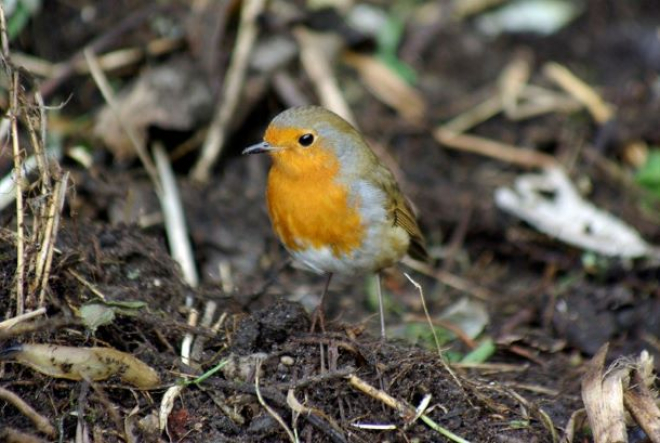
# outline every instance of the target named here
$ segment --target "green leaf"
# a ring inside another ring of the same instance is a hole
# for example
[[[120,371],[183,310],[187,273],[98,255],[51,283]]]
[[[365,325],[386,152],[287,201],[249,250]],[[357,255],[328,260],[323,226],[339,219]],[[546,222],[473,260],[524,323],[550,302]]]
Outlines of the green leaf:
[[[94,333],[98,327],[112,323],[115,318],[115,312],[114,308],[105,305],[101,303],[92,303],[81,306],[80,310],[80,316],[84,325]]]
[[[121,308],[132,309],[136,310],[147,306],[146,302],[138,301],[105,301],[105,305],[112,306]]]
[[[399,59],[398,54],[398,50],[405,28],[404,20],[395,12],[391,12],[387,21],[380,31],[377,36],[377,58],[381,60],[384,64],[408,83],[413,85],[417,79],[416,73],[411,66]]]
[[[649,154],[646,162],[637,172],[635,176],[637,183],[660,196],[660,149],[655,149],[649,150]]]
[[[429,324],[422,322],[410,322],[405,325],[404,334],[406,340],[413,342],[420,342],[420,344],[429,349],[437,350],[433,333],[430,328]],[[441,327],[435,327],[435,331],[440,346],[444,345],[454,338],[454,334],[446,329]]]
[[[465,355],[461,361],[461,363],[472,363],[477,364],[486,362],[493,355],[496,350],[496,347],[494,342],[491,338],[487,338],[480,343],[478,347],[473,350],[469,353]]]

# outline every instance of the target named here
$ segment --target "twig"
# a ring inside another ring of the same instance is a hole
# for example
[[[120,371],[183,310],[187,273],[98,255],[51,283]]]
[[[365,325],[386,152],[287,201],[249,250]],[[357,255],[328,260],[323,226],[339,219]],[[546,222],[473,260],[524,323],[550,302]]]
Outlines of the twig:
[[[88,47],[84,51],[84,55],[90,69],[90,72],[95,82],[123,130],[125,131],[144,167],[151,180],[157,194],[161,194],[162,190],[155,166],[148,153],[145,147],[139,140],[133,127],[122,119],[111,87],[104,73],[99,66],[98,61],[92,49]]]
[[[465,292],[478,299],[486,301],[493,298],[493,296],[489,290],[483,287],[474,284],[459,276],[443,270],[435,270],[428,265],[412,259],[404,258],[403,263],[412,269],[424,275],[434,278],[444,284],[457,290]]]
[[[482,102],[465,111],[446,122],[441,126],[446,130],[455,133],[463,133],[483,122],[488,120],[501,112],[503,108],[502,99],[497,95],[493,95]]]
[[[424,313],[427,320],[432,333],[437,350],[439,356],[448,371],[455,379],[459,385],[460,385],[453,372],[446,364],[443,357],[439,340],[432,320],[426,305],[424,294],[421,285],[413,279],[408,273],[404,272],[404,275],[417,290],[420,296]]]
[[[189,240],[188,230],[181,198],[169,160],[162,146],[156,145],[153,150],[158,174],[162,191],[159,196],[165,223],[166,231],[172,257],[181,267],[184,279],[188,285],[194,288],[198,286],[199,279],[194,260],[193,250]],[[186,300],[186,306],[192,305],[192,300]]]
[[[546,168],[557,164],[556,159],[549,155],[536,151],[520,148],[516,146],[477,136],[455,133],[440,126],[433,131],[433,135],[436,140],[447,147],[458,150],[479,154],[500,160],[509,163],[525,167],[536,168]]]
[[[396,410],[406,421],[410,421],[419,415],[420,419],[426,424],[437,432],[451,440],[458,443],[469,443],[469,442],[437,424],[431,418],[424,414],[418,415],[416,409],[404,402],[399,401],[385,392],[374,387],[369,384],[355,375],[349,375],[348,380],[350,385],[375,399]]]
[[[65,201],[69,176],[68,170],[56,184],[54,192],[52,206],[54,207],[53,222],[53,226],[51,230],[51,237],[49,240],[46,261],[43,273],[41,284],[39,300],[39,306],[43,306],[45,302],[45,293],[48,286],[48,282],[54,254],[61,216]]]
[[[44,315],[46,312],[46,308],[40,308],[33,311],[30,311],[18,316],[0,322],[0,330],[9,329],[13,327],[17,324],[41,315]]]
[[[0,329],[0,341],[12,339],[39,331],[44,333],[61,328],[66,326],[78,324],[77,320],[60,315],[58,316],[52,317],[35,321],[16,324],[10,329]]]
[[[46,219],[47,221],[42,238],[41,248],[37,257],[35,276],[35,289],[39,288],[39,306],[43,308],[45,301],[45,295],[51,268],[55,244],[59,227],[60,216],[64,205],[69,174],[67,171],[60,180],[56,182],[55,187],[50,200],[49,208]]]
[[[23,173],[23,156],[19,145],[17,120],[18,118],[18,97],[19,77],[18,72],[12,72],[12,79],[11,106],[9,115],[11,120],[11,132],[14,161],[14,171],[16,183],[15,191],[16,193],[16,208],[17,246],[16,250],[17,256],[16,283],[16,314],[19,315],[23,314],[25,307],[25,234],[24,226],[25,218],[25,211],[23,197],[24,183],[25,177]]]
[[[159,57],[179,49],[183,43],[183,39],[178,37],[174,38],[164,37],[155,39],[142,46],[124,48],[98,55],[99,65],[104,72],[115,71],[137,63],[147,57]],[[79,57],[73,60],[60,63],[53,63],[29,54],[14,52],[11,57],[15,63],[35,75],[49,79],[55,79],[60,77],[62,73],[74,74],[89,74],[90,70],[84,59]]]
[[[184,364],[189,366],[192,362],[191,357],[191,353],[193,342],[195,337],[192,332],[187,332],[184,337],[182,341],[181,348],[181,353],[182,361]],[[188,316],[187,320],[187,324],[194,327],[197,326],[199,315],[199,311],[193,307],[189,307],[190,310]]]
[[[254,383],[255,387],[256,395],[260,404],[267,412],[270,415],[276,420],[285,431],[289,438],[292,443],[298,443],[298,439],[294,436],[293,432],[289,428],[280,415],[265,402],[261,394],[259,386],[259,374],[262,361],[260,360],[257,364],[255,372],[255,379]]]
[[[498,86],[501,103],[506,116],[510,119],[515,114],[518,107],[518,101],[523,91],[526,87],[531,73],[531,54],[526,51],[518,53],[504,68],[498,79]]]
[[[213,300],[207,300],[204,306],[204,310],[201,321],[200,327],[205,328],[210,328],[213,320],[213,317],[217,308],[217,303]],[[194,338],[194,342],[191,349],[190,357],[192,361],[199,361],[201,357],[204,347],[206,343],[206,337],[200,336]]]
[[[543,71],[547,76],[586,107],[589,111],[596,122],[602,124],[612,119],[615,112],[613,106],[607,103],[595,92],[593,88],[577,77],[566,67],[557,63],[550,62],[544,66]]]
[[[35,427],[41,432],[51,437],[55,437],[57,434],[56,430],[47,418],[40,414],[26,402],[16,394],[3,387],[0,387],[0,400],[2,400],[13,405],[24,415],[31,420]]]
[[[71,269],[68,269],[67,272],[87,288],[102,301],[107,301],[106,296],[95,286],[91,283],[85,279],[75,271]]]
[[[9,40],[7,32],[6,21],[4,11],[4,6],[0,4],[0,47],[5,64],[8,62],[10,56],[9,47]]]
[[[354,125],[356,124],[355,118],[344,98],[336,78],[333,74],[333,69],[324,51],[320,45],[320,36],[316,35],[307,29],[299,26],[294,29],[294,34],[300,46],[300,57],[302,65],[315,87],[321,104],[325,107],[336,113]]]
[[[265,8],[266,0],[244,0],[236,42],[229,67],[227,71],[219,107],[216,111],[199,159],[192,171],[191,175],[193,179],[202,182],[208,182],[211,170],[221,152],[225,142],[229,124],[238,104],[247,70],[248,63],[258,32],[257,18]]]
[[[47,127],[47,119],[45,113],[45,105],[38,91],[35,96],[39,112],[39,125],[40,135],[38,136],[32,116],[27,112],[25,118],[34,154],[39,171],[39,183],[41,203],[35,213],[32,228],[34,233],[31,239],[31,243],[38,246],[38,252],[30,258],[29,272],[34,272],[34,279],[29,286],[28,301],[32,301],[41,284],[44,267],[48,254],[51,237],[53,216],[48,214],[55,207],[50,167],[44,151]],[[42,230],[43,222],[46,222],[46,227]],[[34,306],[33,301],[28,307]]]

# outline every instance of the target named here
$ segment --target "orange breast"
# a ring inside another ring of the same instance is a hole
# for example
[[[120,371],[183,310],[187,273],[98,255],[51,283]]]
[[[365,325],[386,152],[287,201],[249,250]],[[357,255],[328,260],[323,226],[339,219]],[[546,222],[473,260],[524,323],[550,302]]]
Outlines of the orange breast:
[[[286,158],[286,168],[276,159],[269,173],[267,194],[268,208],[274,230],[287,248],[296,251],[311,247],[329,247],[334,255],[349,253],[361,245],[364,234],[364,228],[361,223],[360,215],[356,207],[349,207],[348,193],[345,187],[335,182],[339,166],[337,160],[315,157],[307,158]],[[309,171],[309,173],[291,173],[292,167],[296,172]]]

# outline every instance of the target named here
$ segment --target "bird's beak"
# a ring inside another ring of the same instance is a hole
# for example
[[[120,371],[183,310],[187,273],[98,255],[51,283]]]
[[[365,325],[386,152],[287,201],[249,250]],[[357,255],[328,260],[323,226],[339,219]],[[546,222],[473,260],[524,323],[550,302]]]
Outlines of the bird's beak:
[[[268,143],[264,141],[265,142],[258,143],[248,147],[243,150],[242,153],[244,155],[254,154],[258,154],[271,151],[275,149]]]

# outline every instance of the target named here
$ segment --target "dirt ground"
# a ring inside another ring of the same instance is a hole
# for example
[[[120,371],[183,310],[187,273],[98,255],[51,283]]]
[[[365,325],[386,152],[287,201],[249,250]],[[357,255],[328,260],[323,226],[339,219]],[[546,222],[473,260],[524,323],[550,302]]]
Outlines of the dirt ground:
[[[631,361],[645,351],[657,361],[660,354],[660,263],[657,252],[638,258],[607,257],[572,246],[544,234],[495,205],[494,191],[552,161],[562,166],[584,199],[628,223],[648,244],[660,244],[660,198],[634,178],[660,145],[660,37],[660,3],[595,0],[572,2],[574,18],[546,36],[535,30],[489,34],[483,22],[516,2],[496,2],[471,12],[450,1],[328,2],[330,8],[316,10],[310,2],[273,2],[250,23],[260,30],[234,106],[221,126],[226,141],[207,181],[194,174],[213,114],[232,100],[228,84],[242,27],[240,6],[259,2],[45,1],[9,43],[12,64],[4,63],[2,107],[13,110],[10,73],[20,72],[20,139],[26,157],[34,152],[28,120],[38,114],[33,92],[39,91],[49,107],[46,148],[61,150],[60,160],[49,150],[54,182],[70,172],[47,283],[36,278],[46,224],[44,175],[28,174],[25,189],[24,311],[45,307],[41,315],[0,327],[0,441],[343,442],[558,442],[590,442],[598,434],[582,412],[585,374],[592,357],[609,342],[606,366],[622,356]],[[330,54],[325,75],[335,83],[361,131],[392,170],[415,207],[434,262],[426,267],[399,266],[384,273],[388,341],[380,340],[374,276],[333,279],[326,307],[326,331],[310,331],[311,313],[318,304],[325,279],[293,265],[271,230],[263,199],[269,158],[240,156],[241,149],[260,140],[271,117],[294,103],[324,103],[325,97],[311,68],[300,49]],[[133,126],[139,145],[165,147],[176,177],[200,284],[193,284],[172,256],[159,195],[117,116]],[[156,371],[158,382],[145,388],[128,381],[129,363],[105,377],[75,377],[70,348],[59,354],[31,350],[34,343],[76,348],[104,347],[132,355]],[[14,202],[0,212],[0,320],[17,317],[19,292],[18,212]],[[117,112],[110,111],[82,51],[92,47],[116,95]],[[554,101],[547,110],[518,118],[508,111],[504,92],[518,87],[518,104],[552,96]],[[552,77],[552,66],[564,67],[596,96],[596,104]],[[473,138],[456,144],[436,128],[464,124],[453,119],[468,113],[473,121],[459,131]],[[628,421],[629,442],[657,441],[640,422]],[[10,137],[4,135],[0,169],[7,176],[15,165]],[[375,35],[357,25],[368,16],[393,30]],[[84,309],[92,305],[108,315],[92,325]],[[470,113],[495,103],[498,108],[482,119]],[[182,345],[194,336],[190,359],[181,358]],[[16,406],[8,391],[35,409],[30,413]],[[219,370],[198,383],[183,383],[219,366]],[[390,68],[388,76],[372,66],[374,60]],[[309,31],[324,32],[321,43],[309,37]],[[428,316],[418,290],[403,273],[420,285]],[[49,364],[69,375],[48,373]],[[364,14],[359,21],[352,15],[359,6]]]

